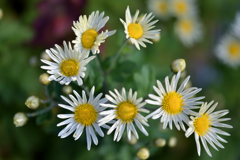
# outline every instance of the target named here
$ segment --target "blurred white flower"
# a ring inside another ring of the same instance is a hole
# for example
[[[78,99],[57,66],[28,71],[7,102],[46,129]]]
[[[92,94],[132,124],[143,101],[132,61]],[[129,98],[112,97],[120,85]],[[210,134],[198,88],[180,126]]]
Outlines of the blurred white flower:
[[[172,15],[177,17],[180,18],[188,16],[196,16],[198,13],[197,8],[195,2],[195,0],[170,0],[169,3],[169,9]]]
[[[203,33],[203,30],[202,25],[199,20],[195,17],[196,18],[190,17],[186,17],[184,18],[178,19],[174,26],[175,32],[176,33],[178,37],[181,41],[186,47],[190,47],[195,43],[200,41],[202,37]]]
[[[165,19],[164,20],[168,18],[169,18],[169,4],[168,0],[148,0],[147,3],[149,11],[153,12],[153,14],[157,15],[155,16],[161,19]]]
[[[227,35],[226,35],[221,39],[219,44],[217,46],[215,50],[215,55],[224,63],[234,68],[238,67],[240,64],[240,39],[237,38],[229,34]]]
[[[240,40],[240,12],[237,12],[236,17],[234,23],[230,26],[232,27],[231,30],[232,28],[232,33],[238,37]]]

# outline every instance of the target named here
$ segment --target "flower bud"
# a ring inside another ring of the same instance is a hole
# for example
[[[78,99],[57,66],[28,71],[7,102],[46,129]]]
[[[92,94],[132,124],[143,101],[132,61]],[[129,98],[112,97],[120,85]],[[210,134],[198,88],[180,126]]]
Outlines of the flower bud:
[[[39,82],[44,85],[47,85],[51,82],[48,80],[49,76],[47,73],[42,73],[44,74],[41,74],[39,78]]]
[[[40,57],[41,59],[51,61],[51,57],[45,52],[42,52]]]
[[[175,137],[171,137],[168,142],[168,146],[171,147],[175,147],[177,144],[177,138]]]
[[[166,144],[166,140],[162,138],[157,138],[156,140],[155,138],[154,145],[157,147],[164,147]]]
[[[153,35],[157,37],[156,39],[151,39],[152,42],[156,43],[160,41],[161,37],[160,33]]]
[[[188,76],[186,71],[184,70],[185,71],[181,72],[180,78],[184,79]]]
[[[171,65],[171,67],[172,71],[177,73],[177,72],[181,70],[182,73],[184,71],[186,67],[186,63],[184,59],[177,59],[173,61]]]
[[[3,12],[1,8],[0,10],[0,18],[1,20],[3,16]]]
[[[33,109],[37,109],[39,106],[40,101],[38,97],[34,96],[31,96],[26,100],[25,104],[28,108]]]
[[[25,114],[21,112],[19,112],[15,114],[13,120],[16,127],[20,127],[26,124],[27,120],[27,118]]]
[[[71,86],[64,86],[62,89],[62,91],[63,93],[68,95],[68,94],[72,93],[73,90]]]
[[[136,144],[138,140],[135,136],[136,135],[131,134],[131,140],[128,139],[128,136],[127,138],[127,142],[132,145],[135,145]]]
[[[192,87],[192,82],[189,80],[186,85],[185,88],[186,89]]]
[[[142,160],[148,159],[150,155],[150,153],[148,149],[144,147],[142,148],[140,148],[137,153],[137,157]]]

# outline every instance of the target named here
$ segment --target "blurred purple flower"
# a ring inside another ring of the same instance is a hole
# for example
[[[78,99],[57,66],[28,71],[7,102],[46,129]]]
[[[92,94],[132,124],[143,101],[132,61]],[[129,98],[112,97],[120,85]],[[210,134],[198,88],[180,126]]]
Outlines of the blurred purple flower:
[[[34,25],[35,35],[33,41],[32,40],[33,45],[37,45],[43,47],[51,47],[55,44],[60,44],[65,40],[70,41],[74,39],[74,34],[71,28],[74,20],[75,22],[82,13],[83,15],[83,9],[86,4],[86,0],[47,0],[45,1],[41,1],[38,5],[39,17],[35,20]]]

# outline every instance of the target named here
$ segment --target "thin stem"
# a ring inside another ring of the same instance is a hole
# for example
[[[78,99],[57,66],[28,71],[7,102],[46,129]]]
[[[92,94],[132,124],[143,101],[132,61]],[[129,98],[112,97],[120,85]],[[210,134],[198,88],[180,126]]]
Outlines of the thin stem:
[[[109,68],[106,73],[108,75],[112,70],[118,58],[119,57],[122,50],[126,44],[128,40],[127,38],[123,43],[119,49],[116,53],[114,58],[111,63]]]
[[[172,77],[170,76],[174,75],[173,71],[171,71],[168,75],[168,77]]]
[[[45,104],[51,102],[51,99],[43,100],[41,98],[40,103]]]
[[[101,74],[104,76],[104,72],[102,67],[98,56],[95,57],[97,58],[95,58],[97,66]]]
[[[102,67],[98,56],[96,56],[98,57],[94,59],[96,59],[97,66],[99,70],[103,77],[103,89],[106,94],[108,90],[107,81],[107,77]]]
[[[49,111],[53,109],[55,106],[56,108],[57,103],[53,101],[54,102],[51,102],[50,106],[41,110],[37,111],[33,113],[27,113],[26,116],[29,117],[34,117]]]
[[[45,90],[45,94],[47,97],[47,99],[50,99],[50,96],[48,90],[48,86],[47,84],[44,88]]]

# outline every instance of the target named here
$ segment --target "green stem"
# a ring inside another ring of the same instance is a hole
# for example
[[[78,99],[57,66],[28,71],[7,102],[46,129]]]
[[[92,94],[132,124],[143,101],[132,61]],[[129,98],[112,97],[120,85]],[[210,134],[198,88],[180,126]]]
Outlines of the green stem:
[[[172,77],[170,76],[174,75],[173,71],[171,71],[168,75],[168,77]]]
[[[41,98],[40,103],[45,104],[51,102],[51,99],[43,100]]]
[[[109,68],[106,73],[108,75],[112,70],[117,60],[120,55],[122,50],[126,44],[128,40],[127,38],[122,44],[118,51],[116,52],[115,56],[110,65]]]
[[[37,111],[33,113],[27,113],[26,115],[28,118],[37,116],[44,113],[49,111],[53,109],[55,106],[56,108],[57,103],[53,101],[54,102],[51,102],[50,106],[41,110]]]
[[[95,57],[97,58],[95,58],[98,69],[100,73],[104,76],[104,72],[102,67],[98,56]]]
[[[100,72],[103,77],[103,89],[106,94],[108,91],[107,81],[107,77],[101,65],[101,63],[98,56],[96,56],[98,57],[94,59],[96,59],[96,63],[98,68]]]

